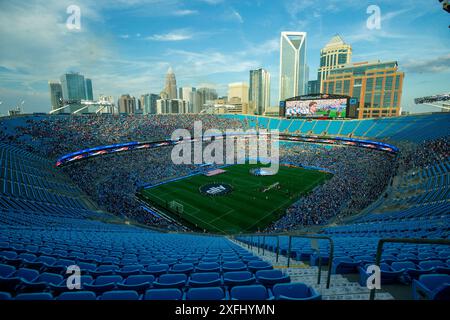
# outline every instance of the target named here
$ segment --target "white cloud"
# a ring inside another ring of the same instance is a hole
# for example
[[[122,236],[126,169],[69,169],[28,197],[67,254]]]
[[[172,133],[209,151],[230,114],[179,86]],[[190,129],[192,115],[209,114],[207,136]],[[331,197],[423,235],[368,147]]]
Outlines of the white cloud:
[[[177,30],[174,30],[164,34],[155,34],[150,36],[146,38],[147,40],[156,41],[179,41],[188,40],[192,38],[193,37],[193,33],[186,29],[181,29]]]
[[[173,15],[178,16],[185,16],[194,15],[198,14],[198,11],[196,10],[192,10],[186,9],[184,10],[178,10],[173,12]]]

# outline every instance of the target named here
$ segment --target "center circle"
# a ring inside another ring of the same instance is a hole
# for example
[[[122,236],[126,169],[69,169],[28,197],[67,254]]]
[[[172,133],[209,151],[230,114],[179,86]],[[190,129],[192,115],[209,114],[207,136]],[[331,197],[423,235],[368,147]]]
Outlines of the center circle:
[[[225,183],[210,183],[208,184],[203,185],[199,188],[199,192],[204,195],[211,196],[221,196],[226,195],[232,192],[233,191],[233,187],[229,184]]]

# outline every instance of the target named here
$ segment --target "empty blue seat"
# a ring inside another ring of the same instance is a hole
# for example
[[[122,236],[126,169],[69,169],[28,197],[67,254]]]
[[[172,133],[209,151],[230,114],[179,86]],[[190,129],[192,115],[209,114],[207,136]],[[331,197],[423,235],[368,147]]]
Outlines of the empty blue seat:
[[[196,287],[209,287],[220,286],[221,284],[221,279],[219,273],[215,272],[209,273],[210,272],[205,272],[203,273],[192,273],[188,282],[189,286]]]
[[[150,265],[145,269],[145,273],[155,275],[153,276],[158,276],[167,273],[169,269],[169,265],[165,264],[157,264],[155,265]]]
[[[425,298],[429,300],[450,300],[450,275],[432,274],[426,275],[421,275],[418,280],[414,279],[412,287],[413,295],[414,300],[420,300],[421,298]]]
[[[289,283],[290,281],[290,276],[288,275],[283,274],[280,270],[260,270],[256,272],[256,278],[258,282],[266,286],[273,286],[274,284],[281,283]]]
[[[84,284],[84,288],[88,289],[86,290],[97,292],[95,293],[100,293],[104,292],[109,291],[115,288],[117,283],[123,281],[123,277],[116,275],[107,275],[105,276],[101,276],[97,277],[93,283],[89,284]]]
[[[385,263],[381,263],[380,265],[381,277],[381,284],[389,284],[394,283],[398,280],[399,280],[403,273],[403,270],[399,270],[399,271],[392,269],[391,266]],[[363,267],[359,267],[360,279],[359,284],[360,282],[360,285],[365,287],[367,284],[367,280],[370,276],[372,274],[367,273],[367,269],[369,265],[367,265]]]
[[[444,267],[448,266],[443,262],[439,260],[427,260],[429,261],[425,261],[419,262],[419,266],[421,269],[428,270],[434,270],[439,267]]]
[[[137,275],[145,268],[141,265],[135,264],[131,265],[128,265],[124,266],[118,271],[116,271],[116,273],[124,277],[132,275]]]
[[[240,271],[246,271],[247,269],[247,265],[244,263],[240,261],[235,261],[233,262],[226,262],[222,264],[222,270],[223,272]]]
[[[254,284],[256,280],[254,276],[251,272],[247,271],[236,271],[234,272],[228,272],[224,273],[223,277],[224,281],[224,284],[231,287],[234,286],[245,285],[249,285]]]
[[[276,300],[321,300],[321,295],[316,292],[313,288],[306,285],[302,283],[287,283],[283,284],[275,284],[272,289],[273,295]]]
[[[119,271],[120,269],[118,265],[99,265],[95,271],[88,272],[94,276],[111,275],[113,275],[117,272],[115,271]]]
[[[207,287],[203,288],[193,288],[189,289],[186,295],[186,300],[221,300],[225,298],[225,294],[223,289],[219,287]]]
[[[11,276],[16,270],[16,268],[12,266],[4,264],[0,264],[0,277],[7,278]]]
[[[153,282],[154,287],[157,288],[180,288],[185,286],[186,285],[187,277],[185,274],[164,274],[160,276],[159,276],[157,280]]]
[[[340,257],[342,258],[337,258],[333,259],[332,268],[332,273],[335,274],[346,274],[357,273],[358,271],[357,267],[359,266],[359,262],[354,261],[354,260],[349,257]]]
[[[236,286],[231,289],[230,296],[232,300],[265,300],[269,299],[269,295],[266,288],[262,285],[249,285],[245,286]]]
[[[8,292],[0,292],[0,301],[5,300],[11,300],[12,298],[11,294]]]
[[[181,263],[177,264],[174,264],[170,270],[169,269],[169,273],[179,273],[190,274],[194,269],[194,265],[191,263]]]
[[[50,283],[49,286],[52,291],[59,293],[63,292],[68,291],[70,290],[67,285],[67,279],[58,284],[54,284]],[[93,277],[90,275],[82,275],[80,278],[80,289],[84,289],[85,284],[92,284],[93,282]]]
[[[65,292],[58,296],[56,300],[73,300],[75,301],[80,300],[78,301],[85,300],[96,300],[96,296],[94,292],[88,291],[74,291],[72,292]]]
[[[40,274],[38,278],[31,282],[29,282],[25,280],[22,281],[21,286],[21,290],[24,291],[44,291],[50,284],[57,285],[61,283],[64,279],[62,275],[49,273],[42,273],[44,274]]]
[[[130,290],[118,290],[116,291],[111,291],[105,292],[100,296],[100,300],[139,300],[139,295],[136,291]]]
[[[17,295],[15,298],[15,300],[53,300],[53,298],[52,294],[48,293],[24,293]]]
[[[273,269],[272,265],[270,263],[263,261],[250,261],[248,264],[248,270],[254,273],[257,271],[262,270],[269,270]]]
[[[133,275],[128,277],[121,283],[117,283],[117,287],[120,289],[125,290],[133,290],[138,292],[141,293],[145,292],[146,290],[150,288],[155,278],[153,275]]]
[[[172,288],[168,288],[170,289],[151,289],[146,291],[144,298],[144,300],[181,300],[182,298],[182,292],[178,289]]]
[[[195,271],[196,272],[220,272],[220,265],[216,262],[209,262],[205,263],[200,263],[196,266]]]

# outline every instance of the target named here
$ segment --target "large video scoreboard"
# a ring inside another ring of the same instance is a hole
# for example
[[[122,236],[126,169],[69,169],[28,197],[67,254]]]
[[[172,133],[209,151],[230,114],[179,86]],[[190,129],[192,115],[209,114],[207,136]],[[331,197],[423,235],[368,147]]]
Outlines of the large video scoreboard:
[[[351,100],[350,96],[325,94],[316,94],[310,95],[300,96],[288,99],[280,103],[280,115],[289,118],[324,118],[328,119],[345,118],[351,117]]]

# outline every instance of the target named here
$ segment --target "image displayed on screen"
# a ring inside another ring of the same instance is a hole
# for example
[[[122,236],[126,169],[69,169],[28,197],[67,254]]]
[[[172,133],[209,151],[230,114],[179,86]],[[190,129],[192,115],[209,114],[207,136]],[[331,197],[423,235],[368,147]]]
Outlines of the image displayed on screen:
[[[341,99],[324,99],[308,100],[286,101],[286,116],[289,117],[314,116],[327,116],[332,118],[341,117],[345,117],[346,113],[347,99],[343,98]]]

